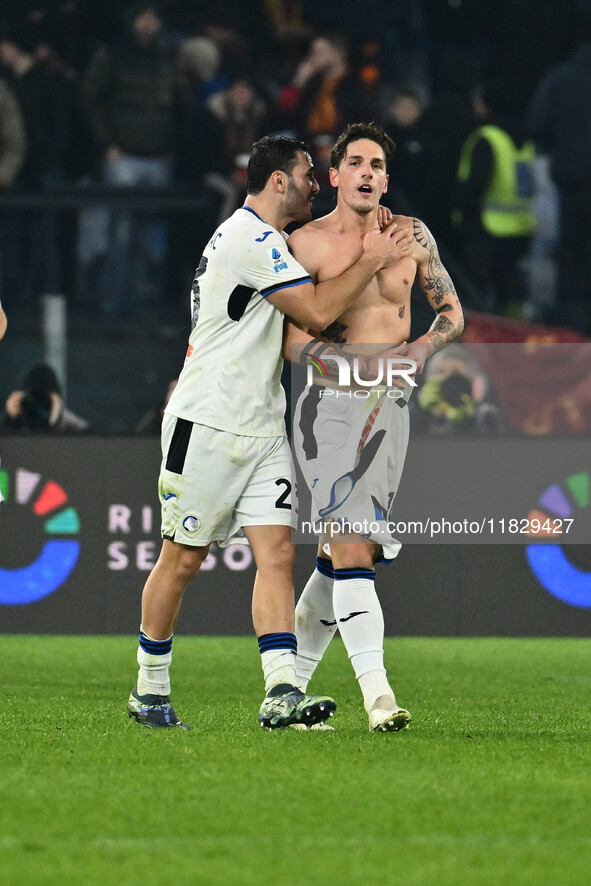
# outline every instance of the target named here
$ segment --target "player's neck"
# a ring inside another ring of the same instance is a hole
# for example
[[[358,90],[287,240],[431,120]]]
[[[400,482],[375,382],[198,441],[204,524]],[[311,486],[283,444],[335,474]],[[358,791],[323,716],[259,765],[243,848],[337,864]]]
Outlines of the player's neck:
[[[268,200],[264,194],[258,195],[248,195],[245,199],[243,205],[247,207],[254,212],[264,222],[281,232],[291,219],[286,217],[279,211],[279,207],[276,200]]]
[[[357,233],[362,236],[369,231],[377,227],[377,207],[369,213],[361,213],[349,206],[343,203],[338,203],[335,212],[338,223],[344,233],[350,234]]]

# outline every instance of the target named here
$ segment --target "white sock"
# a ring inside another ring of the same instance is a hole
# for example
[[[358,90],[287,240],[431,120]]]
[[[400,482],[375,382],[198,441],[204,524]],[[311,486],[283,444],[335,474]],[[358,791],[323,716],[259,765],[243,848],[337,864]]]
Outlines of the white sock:
[[[392,689],[389,684],[386,673],[386,671],[371,671],[361,676],[358,681],[364,698],[364,707],[368,713],[379,697],[387,696],[392,699],[392,703],[396,708],[396,700]],[[383,707],[388,708],[387,703]]]
[[[288,684],[294,687],[296,678],[295,653],[287,650],[272,650],[261,654],[261,659],[265,683],[265,689],[267,692],[275,686],[281,684]]]
[[[296,684],[304,693],[315,670],[336,631],[336,621],[332,604],[333,588],[333,573],[331,561],[317,556],[317,566],[306,584],[295,610],[295,628],[298,645],[296,664]]]
[[[172,636],[166,640],[158,641],[146,634],[140,629],[140,637],[137,655],[137,660],[139,667],[137,683],[137,690],[139,695],[153,694],[164,696],[170,695],[171,687],[170,683],[169,670],[172,660]]]
[[[295,634],[288,632],[277,632],[259,636],[258,640],[265,683],[265,689],[267,693],[274,687],[280,684],[295,685],[295,668],[297,645]]]
[[[334,569],[333,606],[339,629],[363,695],[365,709],[369,710],[379,696],[386,694],[394,696],[387,680],[383,654],[384,622],[382,610],[374,586],[375,571],[365,568]]]

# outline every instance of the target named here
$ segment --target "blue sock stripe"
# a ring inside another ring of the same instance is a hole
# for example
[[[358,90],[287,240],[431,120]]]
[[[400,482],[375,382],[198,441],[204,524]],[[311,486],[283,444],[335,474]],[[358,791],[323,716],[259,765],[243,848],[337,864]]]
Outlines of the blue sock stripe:
[[[153,655],[163,655],[171,653],[173,637],[161,641],[149,639],[141,630],[139,636],[139,646],[147,653]]]
[[[259,649],[261,653],[281,649],[286,649],[297,653],[297,642],[295,634],[286,632],[284,633],[279,632],[262,635],[258,639]]]
[[[334,581],[340,581],[352,579],[367,579],[373,581],[375,580],[375,571],[368,568],[360,567],[355,567],[351,568],[334,568]]]
[[[316,567],[319,572],[323,575],[333,579],[333,569],[332,562],[328,559],[317,556],[316,559]]]

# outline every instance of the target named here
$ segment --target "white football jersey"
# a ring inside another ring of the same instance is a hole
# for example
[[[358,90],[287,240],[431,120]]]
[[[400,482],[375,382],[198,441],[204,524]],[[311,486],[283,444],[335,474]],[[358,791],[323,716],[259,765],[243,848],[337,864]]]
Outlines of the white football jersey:
[[[289,253],[285,236],[266,223],[252,209],[242,206],[217,229],[204,251],[193,282],[191,301],[193,326],[184,365],[177,385],[166,408],[166,412],[183,419],[240,435],[263,437],[285,435],[285,396],[280,382],[283,363],[281,354],[284,315],[265,298],[272,292],[311,281],[310,275]]]

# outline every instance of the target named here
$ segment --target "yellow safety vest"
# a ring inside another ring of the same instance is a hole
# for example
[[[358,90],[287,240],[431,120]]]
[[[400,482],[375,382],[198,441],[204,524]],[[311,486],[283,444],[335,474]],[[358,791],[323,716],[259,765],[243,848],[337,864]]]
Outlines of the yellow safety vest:
[[[535,148],[529,140],[518,149],[511,137],[502,129],[493,125],[487,125],[479,128],[470,134],[462,148],[457,177],[460,182],[466,181],[469,176],[473,149],[479,138],[485,138],[489,143],[493,152],[494,162],[491,180],[483,198],[481,217],[483,228],[492,235],[498,237],[508,237],[527,236],[534,233],[536,225],[532,208],[533,186],[533,162],[535,158]],[[454,221],[461,221],[461,213],[454,213]]]

